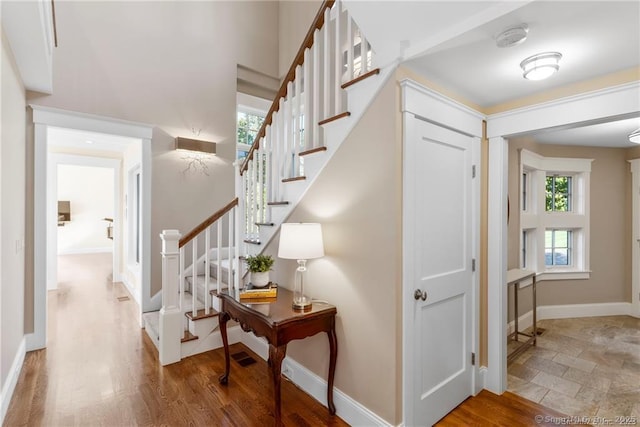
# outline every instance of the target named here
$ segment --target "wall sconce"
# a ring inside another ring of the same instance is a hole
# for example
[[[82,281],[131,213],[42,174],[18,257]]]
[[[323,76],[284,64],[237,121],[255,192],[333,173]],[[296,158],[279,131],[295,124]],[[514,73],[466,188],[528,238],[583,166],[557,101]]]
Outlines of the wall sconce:
[[[181,150],[192,151],[209,154],[216,155],[216,143],[202,140],[199,140],[181,137],[175,137],[175,150]]]

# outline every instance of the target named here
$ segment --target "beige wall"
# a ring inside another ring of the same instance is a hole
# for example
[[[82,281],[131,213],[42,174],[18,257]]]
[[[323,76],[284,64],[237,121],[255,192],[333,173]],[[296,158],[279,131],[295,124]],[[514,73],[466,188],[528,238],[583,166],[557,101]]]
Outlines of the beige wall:
[[[629,160],[633,159],[640,158],[640,145],[638,146],[627,149],[627,159]]]
[[[508,229],[508,268],[517,268],[519,261],[519,209],[520,202],[519,191],[519,150],[523,148],[547,157],[593,158],[590,182],[590,265],[592,272],[590,279],[582,280],[542,281],[538,287],[538,306],[553,305],[619,302],[629,302],[631,297],[631,260],[628,248],[631,246],[630,187],[630,174],[626,159],[628,150],[621,148],[602,148],[547,145],[521,139],[509,141],[509,195],[511,210],[510,221]],[[520,311],[521,315],[530,309],[530,292],[522,291],[523,299]]]
[[[1,79],[1,92],[0,176],[0,331],[0,385],[3,389],[24,334],[23,322],[24,314],[25,268],[25,257],[24,248],[16,246],[17,242],[24,242],[25,236],[25,151],[26,141],[25,132],[26,114],[25,91],[10,48],[2,31],[2,40],[0,69]]]
[[[287,0],[279,1],[278,26],[279,56],[278,78],[282,79],[288,71],[295,56],[299,49],[308,30],[322,3],[322,0],[299,0],[293,1]]]
[[[391,79],[305,195],[287,222],[320,222],[323,226],[326,257],[308,262],[308,292],[315,298],[327,300],[338,307],[337,323],[338,351],[335,386],[384,419],[393,424],[400,422],[400,409],[396,398],[401,393],[397,367],[402,361],[398,350],[400,317],[397,310],[401,286],[399,255],[401,250],[399,224],[401,216],[399,197],[401,193],[400,168],[400,146],[397,142],[395,118],[397,109],[396,82]],[[287,354],[321,377],[326,377],[328,366],[328,343],[325,335],[290,343]],[[277,259],[272,277],[283,286],[291,288],[296,262]],[[277,238],[266,248],[266,252],[276,256],[278,242]]]

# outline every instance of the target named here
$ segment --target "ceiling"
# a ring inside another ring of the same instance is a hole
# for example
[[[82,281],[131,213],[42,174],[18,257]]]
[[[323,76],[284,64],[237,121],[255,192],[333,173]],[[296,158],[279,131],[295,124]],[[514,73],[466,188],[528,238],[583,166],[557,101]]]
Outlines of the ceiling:
[[[138,139],[114,135],[91,132],[64,128],[48,127],[48,142],[50,146],[70,148],[84,150],[107,152],[122,154],[132,143],[141,141]]]
[[[434,1],[410,2],[367,2],[366,8],[360,2],[347,0],[348,6],[358,13],[358,23],[375,48],[389,49],[404,60],[403,64],[429,81],[486,111],[495,110],[496,106],[549,92],[556,91],[621,74],[632,75],[635,68],[635,80],[640,79],[640,1],[515,1],[507,2],[485,1],[466,2]],[[628,141],[628,133],[640,127],[640,119],[625,117],[621,123],[602,123],[577,129],[563,129],[543,132],[535,138],[538,142],[572,145],[630,147],[635,145]],[[523,78],[519,63],[528,56],[547,51],[559,51],[563,56],[558,73],[544,81],[530,81]],[[525,23],[528,27],[528,38],[521,44],[507,48],[497,48],[494,38],[507,27]],[[400,36],[393,41],[389,36],[396,30]],[[391,27],[381,24],[383,19],[392,22]]]

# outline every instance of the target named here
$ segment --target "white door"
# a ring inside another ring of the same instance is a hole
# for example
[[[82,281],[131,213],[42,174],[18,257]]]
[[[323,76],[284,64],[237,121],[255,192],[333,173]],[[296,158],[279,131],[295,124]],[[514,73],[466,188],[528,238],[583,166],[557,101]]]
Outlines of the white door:
[[[404,380],[412,382],[405,389],[409,394],[407,426],[430,426],[441,418],[472,394],[471,346],[472,342],[472,185],[472,146],[473,138],[407,115],[405,119],[404,247],[405,267],[404,307],[408,314],[405,350],[409,352],[407,360],[411,361],[406,368]]]

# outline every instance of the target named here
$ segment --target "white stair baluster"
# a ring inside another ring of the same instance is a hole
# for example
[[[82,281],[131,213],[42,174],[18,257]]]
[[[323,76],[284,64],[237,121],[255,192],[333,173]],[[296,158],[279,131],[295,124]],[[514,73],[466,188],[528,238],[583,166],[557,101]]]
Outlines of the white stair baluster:
[[[313,64],[311,62],[311,53],[310,49],[305,49],[304,56],[304,63],[303,67],[304,71],[304,99],[304,105],[303,116],[304,118],[302,126],[303,130],[304,142],[302,150],[304,151],[313,147],[314,129],[309,117],[312,117],[312,112],[311,93],[312,81],[311,72],[313,68]]]
[[[347,42],[347,63],[346,81],[348,82],[354,78],[354,69],[353,65],[354,57],[354,40],[353,21],[351,17],[347,15],[347,36],[346,34]]]
[[[285,101],[284,97],[280,99],[280,108],[278,112],[278,137],[276,141],[278,148],[278,156],[276,160],[276,169],[278,172],[277,180],[276,180],[278,191],[278,197],[277,201],[282,201],[282,184],[281,179],[285,177],[284,172],[285,172],[284,159],[286,159],[285,138],[286,134],[285,123]]]
[[[330,14],[330,10],[328,7],[325,11],[325,18],[323,29],[324,36],[323,49],[324,58],[323,59],[324,66],[323,81],[323,94],[324,104],[323,119],[326,119],[332,116],[331,111],[331,80],[331,56],[330,29],[331,25]]]
[[[361,66],[362,72],[361,70],[361,75],[364,75],[367,71],[368,73],[368,54],[369,46],[368,42],[361,33]]]
[[[184,313],[183,301],[185,297],[185,250],[184,246],[179,248],[179,299],[180,297],[179,304],[180,312]]]
[[[211,249],[210,240],[210,227],[207,227],[205,231],[205,265],[204,288],[204,295],[205,313],[208,314],[210,313],[210,296],[209,292],[210,286],[210,247]]]
[[[220,294],[221,288],[221,282],[222,280],[221,271],[222,255],[221,257],[222,243],[222,218],[218,220],[217,227],[217,255],[216,259],[217,263],[216,274],[216,278],[217,284],[216,291]],[[229,252],[231,249],[229,245]]]
[[[265,128],[265,181],[265,187],[266,187],[264,204],[265,214],[265,221],[263,222],[268,222],[270,219],[270,211],[268,206],[268,202],[273,199],[272,192],[273,188],[271,180],[271,173],[272,151],[272,134],[271,136],[272,126],[270,125]]]
[[[292,118],[293,124],[292,128],[294,133],[293,138],[292,163],[292,177],[300,176],[300,169],[298,153],[299,153],[301,140],[300,129],[301,131],[300,121],[302,114],[301,110],[302,102],[301,104],[302,90],[302,67],[297,65],[295,73],[295,94]]]
[[[285,103],[285,117],[286,147],[285,151],[286,155],[285,160],[285,178],[289,178],[293,176],[292,153],[294,148],[293,121],[293,106],[294,102],[293,91],[293,82],[289,82],[287,86],[287,100]]]
[[[228,290],[230,291],[233,285],[233,258],[234,250],[238,250],[237,249],[234,242],[233,233],[233,225],[234,211],[232,210],[226,215],[228,223],[228,252],[227,256],[229,264],[228,267],[228,273],[227,282]],[[222,291],[221,290],[221,279],[218,280],[218,292]],[[220,230],[222,234],[222,229],[220,229]],[[219,271],[218,274],[222,274]]]
[[[239,251],[237,246],[239,243],[239,231],[237,226],[239,218],[239,210],[236,208],[234,208],[233,213],[234,222],[236,226],[234,227],[235,233],[235,238],[234,238],[236,245],[236,249],[234,252],[234,261],[232,265],[236,268],[235,274],[233,274],[233,284],[236,294],[236,296],[239,291],[239,278],[241,271],[239,260]],[[230,271],[233,271],[233,268],[230,268]],[[231,286],[231,283],[228,284]]]
[[[197,269],[198,271],[197,264],[197,259],[198,261],[197,252],[198,238],[199,237],[195,236],[192,242],[192,281],[191,285],[192,301],[192,313],[194,317],[197,315]]]
[[[334,62],[335,75],[334,86],[333,85],[334,90],[335,114],[340,114],[342,111],[342,91],[341,87],[342,81],[342,63],[341,56],[342,58],[341,33],[341,9],[342,9],[340,0],[336,0],[334,6],[336,10],[335,27],[334,26],[335,36],[335,50],[333,58]]]
[[[259,150],[254,151],[253,166],[254,164],[253,171],[254,172],[253,179],[254,207],[254,213],[251,224],[252,228],[252,240],[257,240],[258,238],[257,227],[256,223],[258,222],[259,214],[259,198],[260,200],[259,188],[260,184],[259,179]]]
[[[263,219],[264,179],[264,150],[265,140],[263,137],[260,142],[260,146],[258,150],[257,164],[257,189],[258,193],[257,198],[257,215],[256,219],[258,223],[264,222]],[[256,225],[256,230],[257,238],[259,238],[259,226]]]
[[[322,40],[320,30],[316,29],[314,33],[314,45],[312,46],[313,68],[313,107],[308,122],[313,128],[314,139],[310,141],[310,148],[314,148],[322,145],[320,138],[320,128],[318,123],[321,119],[320,106],[321,83],[320,64],[320,52]]]

